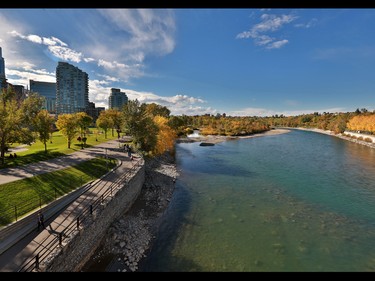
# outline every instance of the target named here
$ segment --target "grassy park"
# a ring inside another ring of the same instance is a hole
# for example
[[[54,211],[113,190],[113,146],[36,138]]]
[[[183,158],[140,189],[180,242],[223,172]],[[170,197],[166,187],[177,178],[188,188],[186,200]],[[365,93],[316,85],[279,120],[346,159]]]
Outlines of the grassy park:
[[[107,172],[106,159],[99,157],[62,170],[43,174],[28,178],[0,185],[0,226],[6,225],[29,212],[43,205],[48,203],[90,181],[98,178]],[[25,146],[18,144],[13,144],[6,155],[6,164],[5,168],[10,168],[37,162],[69,154],[81,149],[82,144],[78,141],[74,141],[70,149],[68,149],[66,139],[58,132],[54,132],[52,138],[52,142],[47,144],[47,153],[45,153],[43,143],[37,141],[29,146]],[[117,139],[117,135],[107,134],[106,140],[104,134],[96,133],[96,129],[92,129],[87,136],[86,148],[92,146],[114,139]],[[18,154],[16,158],[9,158],[9,153],[14,153]],[[113,159],[109,164],[109,168],[114,167],[116,163]],[[13,152],[11,148],[19,148]],[[25,150],[19,149],[20,147],[25,148]]]
[[[51,141],[47,143],[47,154],[44,149],[44,144],[38,140],[34,143],[30,145],[24,145],[15,143],[10,145],[8,153],[6,153],[5,166],[1,168],[8,168],[20,166],[50,159],[69,154],[79,150],[82,148],[82,143],[77,140],[73,142],[70,149],[68,148],[66,138],[59,132],[54,132],[52,135]],[[91,128],[90,133],[86,135],[87,139],[86,144],[83,146],[87,148],[110,140],[117,139],[117,134],[115,133],[113,137],[111,132],[107,132],[107,138],[95,128]],[[17,156],[16,158],[9,158],[10,152],[12,155],[15,152]],[[19,148],[14,151],[11,150],[14,148]]]

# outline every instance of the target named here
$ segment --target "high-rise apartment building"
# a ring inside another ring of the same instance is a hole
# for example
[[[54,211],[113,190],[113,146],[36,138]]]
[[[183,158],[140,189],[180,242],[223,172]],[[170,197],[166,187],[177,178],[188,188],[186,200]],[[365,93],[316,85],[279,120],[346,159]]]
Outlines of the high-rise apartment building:
[[[5,68],[5,62],[3,57],[2,56],[2,49],[0,46],[0,90],[7,87],[6,81]]]
[[[78,68],[66,62],[58,62],[56,69],[56,113],[60,114],[81,112],[85,112],[89,102],[88,74],[84,72]]]
[[[125,92],[121,92],[120,89],[115,88],[111,88],[111,92],[109,98],[109,109],[120,109],[128,102],[128,98]]]
[[[45,102],[44,107],[48,112],[53,114],[56,113],[56,83],[52,82],[37,81],[29,79],[29,86],[30,92],[38,93],[41,96],[45,97]]]

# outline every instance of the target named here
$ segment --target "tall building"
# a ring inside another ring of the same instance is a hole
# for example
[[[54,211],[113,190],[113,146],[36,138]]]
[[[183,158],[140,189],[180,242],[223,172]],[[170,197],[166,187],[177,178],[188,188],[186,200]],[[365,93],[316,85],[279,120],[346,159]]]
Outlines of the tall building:
[[[3,57],[2,56],[2,49],[0,46],[0,90],[7,87],[5,71],[5,62]]]
[[[48,112],[52,114],[56,113],[56,83],[50,82],[37,81],[29,79],[29,85],[30,92],[38,93],[40,95],[44,97],[45,97],[45,102],[44,107]]]
[[[128,100],[128,98],[125,92],[121,92],[120,89],[115,88],[111,88],[111,92],[109,98],[109,109],[121,109],[123,105],[127,104]]]
[[[88,74],[84,72],[78,68],[66,62],[58,62],[56,69],[56,113],[60,114],[81,112],[85,112],[89,102]]]

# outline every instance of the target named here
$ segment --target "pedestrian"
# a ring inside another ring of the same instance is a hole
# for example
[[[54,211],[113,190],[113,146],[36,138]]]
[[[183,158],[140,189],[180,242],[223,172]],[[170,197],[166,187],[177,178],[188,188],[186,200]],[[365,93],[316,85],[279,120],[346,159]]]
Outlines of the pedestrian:
[[[40,210],[38,213],[38,230],[39,232],[41,225],[43,228],[44,229],[45,229],[44,220],[44,216]]]

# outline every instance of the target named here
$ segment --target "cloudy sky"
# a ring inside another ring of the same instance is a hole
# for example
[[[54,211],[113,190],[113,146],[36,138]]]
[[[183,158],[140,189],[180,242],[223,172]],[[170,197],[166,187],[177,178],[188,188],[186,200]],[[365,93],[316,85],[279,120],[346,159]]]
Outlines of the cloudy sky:
[[[11,83],[29,86],[29,79],[41,81],[56,82],[55,72],[58,61],[65,61],[78,67],[89,74],[89,99],[97,105],[107,107],[110,88],[119,88],[127,93],[129,99],[147,103],[154,102],[168,107],[173,115],[217,114],[222,113],[234,116],[269,116],[275,114],[293,115],[316,112],[340,112],[353,111],[357,108],[375,109],[375,9],[210,9],[50,9],[4,9],[0,10],[0,45],[5,62],[7,79]]]

